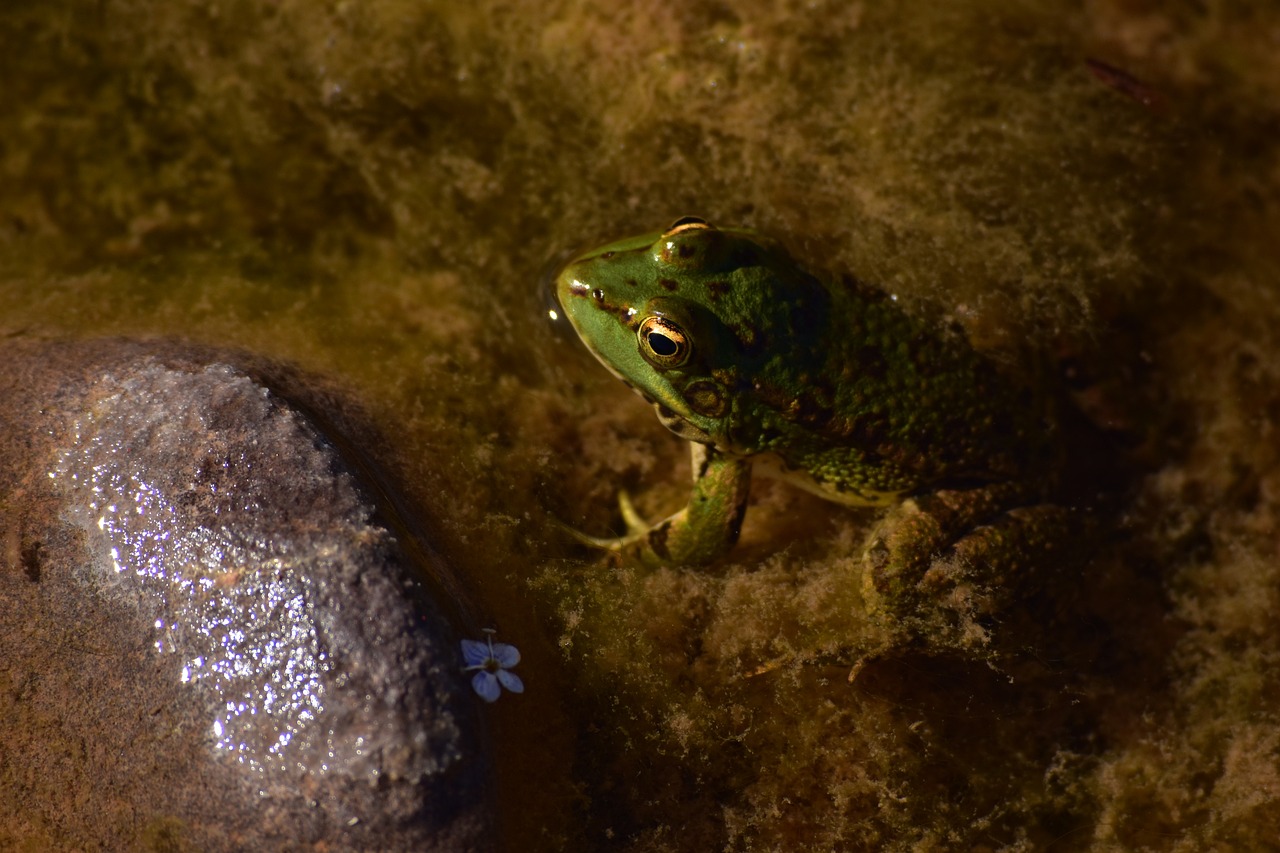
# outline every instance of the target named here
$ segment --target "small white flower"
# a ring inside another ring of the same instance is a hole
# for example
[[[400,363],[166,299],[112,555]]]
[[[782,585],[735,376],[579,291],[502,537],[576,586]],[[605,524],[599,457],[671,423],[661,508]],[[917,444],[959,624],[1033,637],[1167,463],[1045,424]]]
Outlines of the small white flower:
[[[525,690],[522,680],[509,670],[518,664],[521,657],[517,648],[510,644],[493,642],[492,635],[496,632],[492,629],[483,629],[488,636],[484,641],[463,639],[461,643],[465,666],[464,671],[475,671],[471,686],[481,698],[491,703],[497,700],[503,687],[514,693],[521,693]]]

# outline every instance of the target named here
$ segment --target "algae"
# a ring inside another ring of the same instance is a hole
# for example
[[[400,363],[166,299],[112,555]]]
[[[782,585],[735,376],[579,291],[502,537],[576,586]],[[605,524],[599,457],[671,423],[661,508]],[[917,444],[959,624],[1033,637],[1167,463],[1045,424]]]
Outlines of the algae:
[[[1278,15],[1260,2],[862,2],[505,2],[114,0],[88,6],[58,1],[0,8],[6,96],[0,104],[0,332],[20,336],[171,335],[248,349],[335,377],[397,444],[384,460],[473,586],[485,620],[523,650],[527,693],[493,706],[507,844],[523,849],[728,850],[1265,848],[1279,837],[1276,521],[1280,368],[1280,203]],[[1135,439],[1108,543],[1069,587],[1071,605],[1041,624],[1013,617],[993,630],[998,657],[882,654],[887,631],[860,618],[856,552],[873,517],[778,487],[760,486],[739,551],[715,572],[610,570],[557,534],[554,517],[597,532],[617,523],[611,501],[623,486],[654,516],[683,500],[688,463],[645,408],[545,320],[538,278],[558,252],[663,224],[685,213],[769,230],[807,261],[881,283],[917,310],[958,322],[995,354],[1034,346],[1083,372],[1092,415]],[[37,807],[27,842],[69,843]],[[154,830],[122,812],[109,833],[145,841]]]

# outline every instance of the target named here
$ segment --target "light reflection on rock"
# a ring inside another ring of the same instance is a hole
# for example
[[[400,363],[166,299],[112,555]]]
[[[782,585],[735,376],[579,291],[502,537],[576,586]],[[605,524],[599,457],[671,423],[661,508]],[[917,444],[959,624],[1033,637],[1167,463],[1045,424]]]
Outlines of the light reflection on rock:
[[[94,707],[159,706],[129,746],[144,751],[165,747],[145,741],[150,731],[163,742],[175,728],[208,757],[166,755],[156,763],[191,764],[173,791],[157,790],[145,805],[209,830],[190,839],[213,850],[244,834],[233,823],[237,808],[249,814],[268,801],[273,819],[260,839],[405,849],[483,849],[488,842],[487,762],[477,736],[476,703],[461,677],[456,638],[362,488],[328,440],[283,400],[235,367],[173,350],[111,342],[54,348],[55,359],[83,371],[82,379],[32,365],[30,375],[9,384],[9,402],[39,401],[40,416],[16,428],[30,434],[0,442],[0,487],[30,494],[24,483],[46,483],[45,516],[33,511],[21,526],[23,541],[57,542],[66,528],[80,533],[80,546],[48,549],[42,585],[46,593],[64,579],[71,593],[103,602],[123,635],[141,638],[158,664],[143,666],[178,692],[167,702],[156,686],[114,682],[125,677],[111,665],[129,650],[112,651],[109,635],[85,638],[108,649],[87,660],[103,672],[95,681],[114,685]],[[60,617],[53,611],[79,607],[64,594],[46,611],[29,616],[37,634]],[[32,595],[39,587],[0,572],[16,595]],[[231,790],[199,791],[209,778],[233,779]],[[33,629],[0,621],[0,642],[19,633]],[[15,529],[12,513],[0,519],[6,537]],[[15,458],[14,446],[33,452],[30,459]],[[218,818],[199,814],[206,800]],[[200,770],[207,760],[225,770]]]
[[[262,443],[256,442],[216,459],[225,440],[214,425],[220,419],[219,402],[232,394],[241,415],[265,423],[280,419],[285,440],[312,445],[316,438],[285,412],[273,411],[265,391],[221,364],[194,375],[151,365],[122,382],[106,376],[95,390],[99,401],[70,427],[71,446],[60,451],[53,475],[69,498],[68,517],[82,526],[124,584],[136,584],[169,618],[157,620],[156,648],[183,656],[182,680],[228,700],[211,725],[217,748],[241,755],[246,766],[263,773],[271,761],[305,770],[348,768],[366,758],[365,739],[357,734],[340,760],[332,743],[317,755],[315,721],[324,708],[325,684],[333,669],[307,603],[319,597],[308,571],[311,560],[347,551],[341,539],[356,540],[369,529],[368,512],[354,497],[347,473],[332,477],[350,510],[343,523],[301,540],[271,540],[254,521],[273,500],[242,474],[261,466]],[[179,457],[155,466],[156,450],[173,447]],[[219,487],[237,496],[234,508],[218,500]],[[165,402],[182,403],[177,419]],[[375,528],[370,545],[387,534]],[[363,772],[376,777],[380,768],[366,766]],[[228,490],[225,480],[239,481]]]

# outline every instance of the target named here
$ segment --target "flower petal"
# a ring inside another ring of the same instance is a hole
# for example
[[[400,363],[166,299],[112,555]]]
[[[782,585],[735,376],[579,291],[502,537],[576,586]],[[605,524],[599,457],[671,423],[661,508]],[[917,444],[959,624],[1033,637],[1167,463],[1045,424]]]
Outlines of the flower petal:
[[[488,642],[464,639],[461,642],[463,656],[466,666],[470,667],[479,666],[483,666],[489,658],[489,649]]]
[[[516,647],[512,645],[504,643],[494,643],[492,649],[492,654],[502,668],[510,668],[516,666],[520,661],[521,657],[520,653]]]
[[[524,692],[524,686],[520,677],[513,673],[505,669],[501,669],[496,672],[496,679],[510,692],[519,694]]]
[[[476,693],[485,701],[491,703],[497,700],[501,692],[499,684],[493,673],[482,671],[476,673],[472,679],[472,686]]]

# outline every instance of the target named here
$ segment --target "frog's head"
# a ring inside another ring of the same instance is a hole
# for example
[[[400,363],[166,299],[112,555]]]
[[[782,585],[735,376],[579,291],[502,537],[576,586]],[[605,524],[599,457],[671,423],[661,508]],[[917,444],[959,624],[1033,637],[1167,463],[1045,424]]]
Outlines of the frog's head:
[[[555,278],[556,295],[567,318],[591,351],[610,370],[654,406],[663,424],[686,439],[723,445],[728,421],[744,378],[749,379],[752,360],[760,358],[761,330],[770,318],[762,310],[778,281],[777,246],[751,231],[717,228],[700,219],[686,216],[662,232],[641,235],[602,246],[568,261]]]

